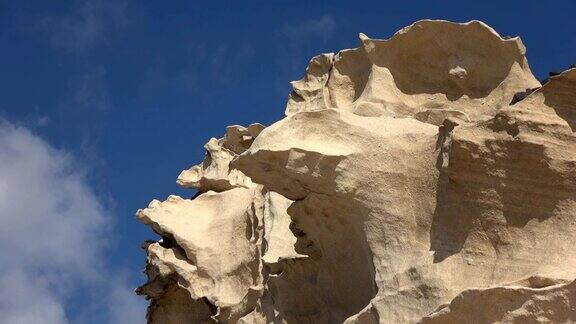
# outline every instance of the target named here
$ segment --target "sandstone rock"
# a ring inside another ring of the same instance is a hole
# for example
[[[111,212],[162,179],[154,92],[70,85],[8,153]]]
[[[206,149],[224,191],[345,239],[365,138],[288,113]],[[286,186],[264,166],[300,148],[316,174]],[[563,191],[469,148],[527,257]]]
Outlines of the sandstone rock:
[[[456,24],[445,21],[421,20],[401,30],[388,40],[371,39],[360,33],[360,48],[344,50],[336,54],[323,54],[312,59],[303,79],[293,83],[293,91],[288,102],[287,115],[302,111],[318,110],[328,108],[364,111],[366,105],[376,106],[397,116],[412,116],[421,111],[433,109],[456,110],[462,111],[475,121],[484,116],[492,116],[494,112],[511,102],[513,95],[520,90],[541,86],[531,73],[525,55],[525,47],[518,37],[505,39],[484,23],[475,20],[465,24]]]
[[[254,196],[258,194],[256,189],[235,188],[221,193],[209,191],[193,200],[172,196],[164,202],[153,201],[148,208],[138,211],[137,218],[151,226],[156,232],[172,241],[167,250],[158,244],[148,245],[149,263],[159,268],[159,275],[162,279],[176,275],[178,286],[186,289],[193,300],[207,298],[214,306],[219,307],[219,312],[215,317],[220,320],[236,320],[243,315],[244,309],[251,298],[255,298],[259,265],[258,254],[259,226],[261,215],[260,201]]]
[[[164,202],[153,201],[148,208],[138,211],[137,216],[163,238],[158,242],[146,242],[148,282],[136,291],[151,299],[148,315],[149,323],[409,323],[576,322],[576,249],[572,248],[576,230],[576,72],[573,68],[551,77],[542,87],[530,72],[520,38],[503,38],[485,24],[475,21],[463,24],[424,20],[403,29],[387,40],[374,40],[360,34],[361,47],[313,57],[302,80],[294,82],[286,110],[287,117],[266,128],[260,125],[229,127],[223,140],[210,139],[204,163],[182,173],[177,183],[201,190],[193,200],[172,196]],[[523,91],[522,100],[512,100]]]
[[[253,186],[252,182],[241,172],[237,170],[229,170],[228,165],[234,157],[240,154],[248,148],[264,127],[263,125],[255,123],[248,126],[248,128],[236,125],[227,127],[226,135],[221,139],[211,138],[205,146],[206,152],[206,156],[202,164],[194,166],[187,170],[182,171],[177,180],[178,184],[186,188],[196,188],[203,192],[210,190],[217,191],[224,191],[236,187],[244,187],[248,188]]]
[[[568,284],[559,284],[540,288],[524,287],[513,287],[503,286],[480,289],[474,289],[466,290],[457,296],[449,305],[441,306],[439,310],[423,318],[422,323],[496,323],[566,323],[573,322],[576,317],[576,308],[573,303],[576,298],[576,280]]]

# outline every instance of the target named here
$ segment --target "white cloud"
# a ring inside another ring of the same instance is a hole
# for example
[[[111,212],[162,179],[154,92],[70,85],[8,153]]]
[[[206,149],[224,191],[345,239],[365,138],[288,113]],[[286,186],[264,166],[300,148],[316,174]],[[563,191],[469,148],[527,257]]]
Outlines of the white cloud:
[[[302,22],[285,25],[281,28],[280,32],[285,35],[292,38],[311,38],[316,37],[327,38],[331,36],[335,33],[337,25],[335,19],[330,15],[324,15],[319,18],[312,19]]]
[[[85,0],[76,4],[69,12],[58,15],[47,15],[40,20],[40,26],[47,35],[49,39],[50,44],[56,48],[71,51],[83,51],[102,44],[107,44],[112,35],[127,24],[126,9],[127,11],[127,3],[123,1]]]
[[[0,310],[2,314],[2,319],[5,323],[40,324],[59,324],[68,322],[67,321],[63,308],[56,295],[55,297],[45,281],[28,276],[24,271],[17,271],[13,269],[10,271],[2,270],[0,273],[0,285],[5,293],[0,294]],[[3,262],[7,263],[10,261],[3,258]]]
[[[101,203],[87,182],[83,168],[66,152],[55,149],[25,128],[0,120],[0,244],[1,248],[0,286],[5,291],[0,296],[0,314],[7,323],[67,323],[70,319],[66,315],[73,297],[77,314],[95,312],[97,308],[108,310],[104,316],[107,322],[128,323],[119,319],[124,317],[144,319],[143,302],[133,295],[126,281],[110,274],[119,271],[105,262],[106,240],[112,238],[112,219],[110,213]],[[108,304],[109,300],[117,300],[113,308]],[[81,322],[93,322],[87,318]]]

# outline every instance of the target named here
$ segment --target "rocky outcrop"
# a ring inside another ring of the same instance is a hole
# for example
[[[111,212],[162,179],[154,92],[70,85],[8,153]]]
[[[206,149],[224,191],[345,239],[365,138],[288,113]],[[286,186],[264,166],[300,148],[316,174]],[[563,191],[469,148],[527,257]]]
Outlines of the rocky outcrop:
[[[360,47],[314,57],[310,62],[303,79],[292,83],[293,89],[287,105],[286,114],[331,108],[347,110],[361,116],[374,117],[382,116],[413,117],[427,123],[430,115],[436,116],[434,124],[442,123],[443,116],[455,115],[467,121],[494,115],[496,111],[508,105],[516,92],[541,86],[530,71],[525,55],[525,48],[519,37],[504,39],[484,23],[474,21],[464,24],[456,24],[444,21],[423,20],[401,30],[388,40],[371,39],[360,33]]]
[[[148,282],[136,291],[151,299],[148,315],[149,323],[311,323],[457,323],[576,322],[576,252],[572,242],[576,232],[576,68],[551,77],[543,87],[531,74],[520,38],[504,38],[478,20],[463,24],[424,20],[403,29],[387,40],[372,40],[361,34],[359,48],[313,57],[302,80],[293,82],[285,118],[265,128],[258,124],[228,127],[225,137],[208,141],[205,162],[181,173],[178,184],[200,191],[192,200],[171,196],[164,202],[154,200],[136,216],[163,238],[158,242],[146,242]]]
[[[519,323],[572,323],[576,317],[576,309],[574,302],[576,295],[576,280],[568,283],[547,280],[543,282],[538,279],[529,278],[526,283],[532,284],[526,287],[522,286],[496,286],[488,288],[479,288],[466,290],[457,296],[447,305],[440,306],[438,310],[422,319],[422,323]]]

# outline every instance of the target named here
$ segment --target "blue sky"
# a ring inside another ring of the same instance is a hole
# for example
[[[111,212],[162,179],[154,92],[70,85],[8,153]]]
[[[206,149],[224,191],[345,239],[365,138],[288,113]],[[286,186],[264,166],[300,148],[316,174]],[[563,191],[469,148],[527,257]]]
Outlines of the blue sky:
[[[141,271],[146,257],[139,247],[142,240],[156,238],[151,231],[134,220],[134,212],[154,198],[163,199],[173,193],[190,196],[194,193],[179,189],[174,182],[179,172],[203,159],[203,145],[211,137],[221,137],[226,125],[259,122],[268,125],[282,117],[291,80],[300,78],[311,55],[357,46],[359,31],[373,38],[388,38],[399,29],[425,17],[463,22],[479,18],[504,35],[521,36],[528,49],[528,59],[533,72],[541,79],[550,71],[563,69],[576,62],[576,1],[331,1],[110,1],[104,0],[60,1],[0,1],[0,222],[1,260],[17,260],[11,266],[0,269],[0,287],[18,292],[13,300],[0,299],[0,311],[23,323],[87,323],[144,321],[144,301],[132,296],[131,289],[144,281]],[[25,305],[36,302],[51,310],[36,315]]]

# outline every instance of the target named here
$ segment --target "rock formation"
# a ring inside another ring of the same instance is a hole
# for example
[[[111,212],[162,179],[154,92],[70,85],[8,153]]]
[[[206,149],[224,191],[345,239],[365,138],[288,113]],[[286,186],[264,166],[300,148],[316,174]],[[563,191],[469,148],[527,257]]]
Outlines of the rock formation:
[[[285,118],[266,128],[258,124],[228,127],[225,137],[208,141],[205,162],[181,173],[177,184],[199,190],[193,199],[171,196],[164,202],[153,200],[147,208],[137,211],[137,217],[163,238],[157,242],[146,242],[148,282],[136,291],[150,299],[148,323],[505,323],[576,322],[576,139],[576,68],[554,75],[542,86],[531,73],[520,38],[504,38],[482,22],[474,21],[462,24],[424,20],[403,29],[387,40],[371,39],[360,33],[360,47],[313,57],[302,80],[292,82]]]

